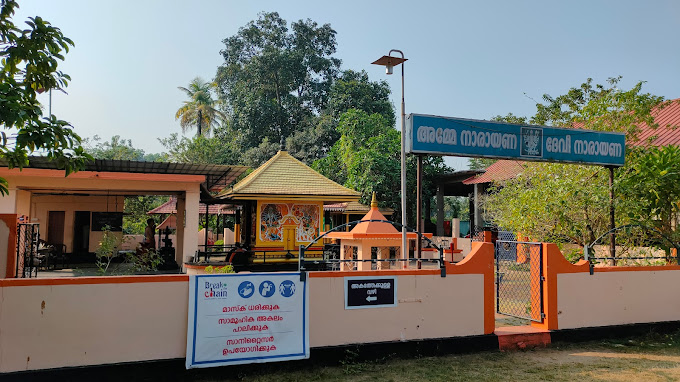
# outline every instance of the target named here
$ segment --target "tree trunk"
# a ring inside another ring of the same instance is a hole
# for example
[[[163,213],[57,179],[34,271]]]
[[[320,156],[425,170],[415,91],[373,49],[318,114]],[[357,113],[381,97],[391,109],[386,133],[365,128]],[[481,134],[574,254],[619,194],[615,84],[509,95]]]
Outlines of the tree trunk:
[[[198,112],[197,131],[197,136],[201,136],[202,134],[202,112],[199,108]]]

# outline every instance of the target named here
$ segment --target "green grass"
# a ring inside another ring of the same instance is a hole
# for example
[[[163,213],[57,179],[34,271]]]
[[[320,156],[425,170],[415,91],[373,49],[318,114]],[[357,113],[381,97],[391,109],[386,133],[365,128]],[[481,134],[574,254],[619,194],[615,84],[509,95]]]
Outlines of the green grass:
[[[651,334],[644,337],[574,344],[558,344],[546,349],[538,349],[520,352],[483,352],[470,354],[433,357],[420,357],[412,359],[400,359],[388,354],[381,359],[369,361],[359,361],[353,352],[346,352],[345,359],[339,360],[338,366],[307,366],[300,370],[293,370],[283,365],[264,365],[246,370],[235,367],[220,369],[222,377],[217,377],[211,372],[201,376],[189,374],[189,380],[200,381],[230,381],[234,380],[253,381],[380,381],[407,382],[430,381],[520,381],[524,382],[541,381],[629,381],[633,380],[648,381],[665,381],[680,380],[680,332],[667,335]]]
[[[680,331],[669,334],[651,333],[645,336],[575,344],[555,343],[549,348],[504,353],[497,351],[491,351],[457,355],[445,355],[433,357],[418,356],[406,359],[387,353],[371,360],[361,359],[358,353],[347,349],[333,366],[322,365],[314,360],[245,365],[215,368],[185,370],[180,362],[122,365],[117,365],[100,368],[69,369],[43,372],[39,377],[20,374],[0,377],[9,381],[44,380],[115,382],[156,381],[192,381],[201,382],[234,381],[274,382],[313,381],[380,381],[405,382],[436,381],[519,381],[523,382],[554,381],[680,381]]]

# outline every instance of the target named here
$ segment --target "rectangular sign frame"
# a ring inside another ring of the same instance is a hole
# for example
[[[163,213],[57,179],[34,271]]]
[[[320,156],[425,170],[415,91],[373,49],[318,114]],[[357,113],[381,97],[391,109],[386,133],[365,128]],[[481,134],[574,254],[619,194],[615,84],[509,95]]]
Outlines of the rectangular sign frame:
[[[300,272],[273,272],[267,273],[216,274],[194,275],[189,276],[189,300],[187,338],[186,369],[306,359],[310,355],[309,335],[308,282],[300,280]],[[244,285],[248,288],[247,297],[241,294]],[[272,346],[284,345],[271,351]],[[203,284],[212,286],[207,290]],[[292,282],[293,288],[288,287]]]
[[[531,125],[524,125],[490,121],[436,116],[420,114],[410,114],[407,119],[406,152],[413,154],[444,155],[537,161],[556,162],[620,167],[624,165],[625,157],[625,134],[621,133]]]
[[[345,310],[358,309],[375,308],[396,307],[398,303],[397,290],[397,276],[353,276],[351,277],[344,277],[344,296]],[[377,292],[379,286],[371,287],[353,288],[367,290],[366,299],[367,297],[366,303],[361,305],[357,305],[350,301],[350,285],[354,285],[353,282],[360,282],[363,284],[372,284],[383,283],[387,280],[391,281],[392,289],[392,303],[382,303],[378,300],[384,295]],[[375,303],[369,300],[373,295],[376,298]],[[376,289],[375,293],[368,294],[372,289]]]

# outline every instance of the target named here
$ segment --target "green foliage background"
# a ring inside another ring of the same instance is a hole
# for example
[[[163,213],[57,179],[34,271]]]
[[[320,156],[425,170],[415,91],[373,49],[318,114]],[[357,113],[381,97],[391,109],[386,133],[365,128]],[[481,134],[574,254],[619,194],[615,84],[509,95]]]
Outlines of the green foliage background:
[[[642,91],[642,81],[627,91],[618,87],[621,77],[610,79],[606,85],[594,84],[590,78],[579,87],[570,89],[567,94],[556,97],[545,95],[542,103],[537,103],[537,113],[527,121],[535,124],[582,128],[603,131],[617,131],[626,133],[627,149],[625,167],[615,169],[614,189],[615,193],[616,225],[639,224],[649,228],[642,234],[638,231],[634,236],[622,231],[618,233],[617,244],[643,245],[652,241],[667,249],[670,244],[659,239],[660,234],[678,242],[676,226],[680,198],[677,178],[680,168],[680,152],[676,146],[651,147],[637,138],[642,125],[654,128],[670,128],[655,123],[652,110],[667,106],[670,102]],[[487,217],[503,228],[519,232],[534,240],[543,241],[589,244],[609,230],[609,171],[603,167],[565,164],[527,162],[524,171],[514,179],[496,184],[483,204]],[[510,114],[496,119],[518,122],[528,120]]]

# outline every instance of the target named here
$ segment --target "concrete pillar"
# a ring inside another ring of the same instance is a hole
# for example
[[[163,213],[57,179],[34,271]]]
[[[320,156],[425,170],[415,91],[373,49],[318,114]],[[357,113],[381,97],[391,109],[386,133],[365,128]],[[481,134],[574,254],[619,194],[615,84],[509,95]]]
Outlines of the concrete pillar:
[[[454,218],[452,221],[452,237],[455,238],[459,238],[460,236],[460,219],[458,218]]]
[[[176,219],[177,226],[176,231],[175,256],[176,261],[180,267],[183,267],[184,259],[185,259],[184,254],[185,228],[185,208],[186,204],[185,195],[183,194],[177,196],[177,200],[176,209],[177,210]],[[188,254],[186,255],[190,256],[193,254]]]
[[[484,223],[482,219],[481,210],[481,202],[480,200],[482,192],[480,184],[474,184],[474,224],[479,227],[483,227]]]
[[[342,240],[340,246],[340,260],[345,260],[345,245],[342,244]],[[347,268],[345,264],[347,264],[348,263],[341,262],[340,265],[341,263],[340,269],[344,271],[348,269]]]
[[[17,213],[16,209],[17,199],[17,188],[8,188],[8,194],[1,197],[0,210],[0,214],[12,214]]]
[[[224,228],[223,231],[223,241],[224,245],[234,245],[235,243],[235,236],[234,232],[230,229],[228,228]]]
[[[359,242],[359,245],[357,247],[357,260],[371,260],[371,250],[370,243],[367,247],[364,242]],[[371,270],[371,262],[363,261],[357,263],[357,270],[362,271],[367,270]]]
[[[12,242],[11,237],[10,227],[4,219],[0,221],[0,274],[5,276],[1,278],[8,277],[13,277],[15,273],[14,274],[14,269],[7,269],[10,268],[15,268],[13,267],[8,267],[8,262],[10,257],[13,256],[16,258],[16,251],[10,250],[15,246]],[[16,223],[16,215],[10,215],[14,217]],[[16,237],[16,233],[14,236]]]
[[[31,214],[31,208],[32,194],[30,191],[22,190],[16,190],[16,212],[18,216],[24,215],[33,218]]]
[[[444,236],[444,197],[442,187],[438,185],[436,194],[437,214],[437,236]]]
[[[197,186],[196,191],[187,191],[185,195],[185,220],[183,249],[185,262],[188,256],[194,256],[198,248],[198,238],[199,216],[199,209],[200,193]]]

